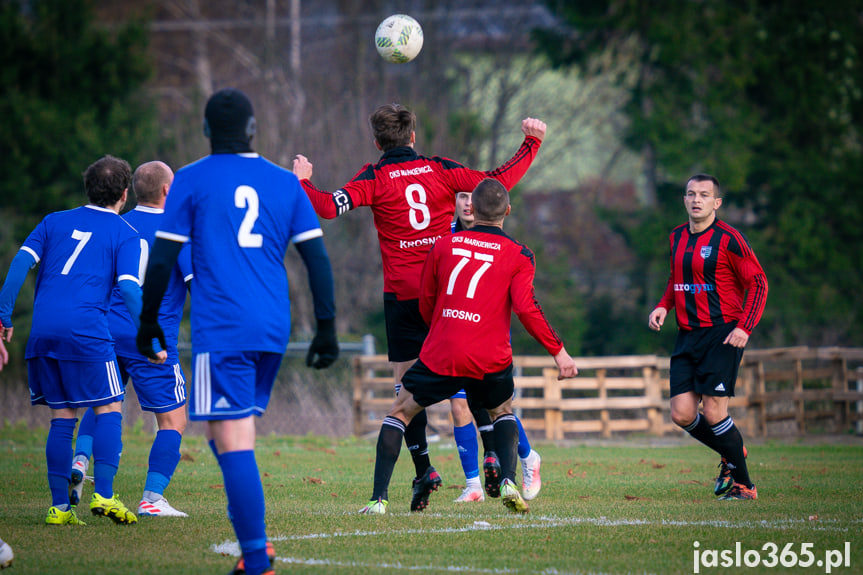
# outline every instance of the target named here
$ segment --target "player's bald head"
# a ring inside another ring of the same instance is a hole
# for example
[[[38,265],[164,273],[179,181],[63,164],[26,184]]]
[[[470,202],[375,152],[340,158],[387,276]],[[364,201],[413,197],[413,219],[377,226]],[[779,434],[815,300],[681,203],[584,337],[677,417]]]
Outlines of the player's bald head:
[[[132,183],[133,190],[137,197],[138,203],[149,204],[155,204],[160,202],[164,184],[170,186],[173,179],[173,173],[170,167],[162,161],[152,161],[140,165],[133,174]]]

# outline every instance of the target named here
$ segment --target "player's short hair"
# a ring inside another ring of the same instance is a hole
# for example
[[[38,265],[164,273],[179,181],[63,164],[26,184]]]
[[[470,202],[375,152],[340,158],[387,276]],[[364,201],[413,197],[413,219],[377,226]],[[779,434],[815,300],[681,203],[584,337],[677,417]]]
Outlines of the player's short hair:
[[[85,190],[91,204],[102,207],[106,207],[114,205],[122,198],[123,194],[129,187],[131,180],[131,167],[127,161],[107,154],[89,166],[83,174]]]
[[[380,106],[370,117],[369,120],[375,139],[381,147],[384,152],[397,147],[410,145],[411,135],[415,130],[416,122],[416,115],[406,108],[395,103]]]
[[[718,198],[722,198],[722,193],[719,181],[716,177],[705,173],[699,173],[692,176],[688,179],[686,183],[686,188],[690,182],[704,182],[708,181],[712,183],[714,188],[714,197]]]
[[[159,202],[162,186],[171,182],[173,177],[172,170],[163,162],[159,161],[151,161],[140,165],[134,172],[132,178],[132,188],[137,198],[138,203],[154,204]]]
[[[506,188],[497,180],[490,178],[484,178],[474,189],[472,195],[473,212],[476,220],[480,220],[490,222],[495,222],[503,219],[510,204],[509,194]]]
[[[205,109],[204,132],[206,137],[212,140],[236,140],[249,142],[256,131],[256,123],[252,104],[248,97],[240,90],[232,88],[224,88],[211,95],[207,102]]]

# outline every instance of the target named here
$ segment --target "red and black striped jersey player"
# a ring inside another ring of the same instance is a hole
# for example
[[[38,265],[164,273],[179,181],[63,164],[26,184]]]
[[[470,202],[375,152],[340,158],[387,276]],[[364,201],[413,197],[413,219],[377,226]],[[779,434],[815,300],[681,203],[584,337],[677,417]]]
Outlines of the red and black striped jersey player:
[[[509,191],[521,180],[535,158],[546,132],[545,122],[529,117],[520,124],[524,139],[514,156],[501,166],[491,171],[473,170],[454,160],[437,156],[425,157],[414,150],[416,118],[413,112],[398,104],[380,106],[369,118],[375,145],[383,154],[377,163],[364,165],[349,182],[333,193],[318,189],[310,182],[314,167],[304,155],[296,155],[293,168],[318,215],[330,220],[362,206],[371,207],[378,236],[382,258],[384,282],[384,307],[389,360],[393,363],[396,391],[400,389],[402,376],[418,357],[429,328],[419,312],[418,301],[421,269],[426,255],[437,240],[450,234],[450,226],[455,210],[455,199],[458,192],[470,192],[483,179],[489,177],[498,180]],[[405,441],[411,453],[416,473],[413,485],[414,495],[411,507],[414,511],[422,510],[427,503],[429,493],[441,486],[441,477],[430,464],[425,430],[427,419],[423,411],[405,431]]]
[[[670,309],[675,309],[679,330],[670,365],[671,416],[673,421],[695,438],[720,454],[720,472],[714,487],[715,494],[724,500],[757,499],[757,490],[749,475],[746,460],[747,453],[741,434],[728,413],[729,398],[734,395],[735,384],[744,349],[764,310],[768,289],[766,276],[748,241],[739,231],[715,216],[722,203],[721,189],[717,178],[706,174],[696,174],[686,184],[684,203],[689,217],[688,222],[675,228],[670,234],[671,272],[666,290],[659,304],[649,315],[648,326],[659,331]]]
[[[497,180],[485,179],[477,185],[472,198],[475,220],[473,227],[440,239],[429,252],[422,271],[419,304],[420,312],[430,327],[418,359],[403,377],[403,386],[393,407],[385,418],[379,432],[372,497],[365,509],[368,514],[385,513],[388,483],[398,458],[404,427],[425,408],[444,400],[463,389],[472,408],[486,408],[494,420],[493,431],[503,478],[500,484],[500,497],[511,512],[528,512],[528,506],[514,482],[517,462],[518,427],[511,409],[514,387],[512,350],[510,341],[511,317],[514,312],[525,328],[553,357],[559,371],[558,379],[573,378],[578,372],[575,363],[548,322],[534,294],[535,259],[532,251],[503,232],[503,220],[510,212],[509,193]]]

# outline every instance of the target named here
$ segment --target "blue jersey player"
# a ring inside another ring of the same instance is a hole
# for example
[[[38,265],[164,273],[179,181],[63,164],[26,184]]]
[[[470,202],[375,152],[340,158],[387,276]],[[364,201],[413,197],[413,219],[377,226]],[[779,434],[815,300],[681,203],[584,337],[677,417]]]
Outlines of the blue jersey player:
[[[211,154],[177,171],[148,265],[144,287],[144,302],[137,342],[141,353],[154,359],[152,338],[165,339],[156,317],[173,265],[183,245],[190,242],[195,283],[192,293],[193,384],[189,395],[189,418],[208,422],[208,434],[222,471],[230,517],[243,554],[233,572],[254,575],[272,572],[273,548],[266,539],[264,493],[255,456],[255,417],[265,411],[290,333],[290,304],[284,257],[289,242],[296,246],[307,268],[317,321],[317,333],[311,344],[306,363],[318,368],[328,367],[338,356],[332,271],[315,212],[295,175],[254,153],[250,147],[256,125],[250,100],[237,89],[223,89],[212,95],[206,104],[204,130],[211,142]]]
[[[176,510],[163,495],[181,458],[180,449],[181,438],[186,426],[186,398],[185,381],[178,357],[177,344],[179,329],[186,297],[187,285],[192,279],[190,252],[188,244],[181,252],[176,266],[172,272],[159,314],[159,323],[166,334],[166,362],[162,364],[150,363],[138,350],[135,342],[137,327],[126,306],[118,288],[114,288],[109,313],[109,328],[115,340],[115,351],[120,371],[120,379],[124,384],[131,378],[142,410],[155,414],[158,431],[150,451],[147,477],[142,498],[138,506],[138,515],[165,517],[187,517],[186,513]],[[163,213],[165,201],[174,176],[169,166],[159,160],[141,164],[132,175],[132,188],[137,200],[137,207],[121,216],[139,232],[142,252],[146,261]],[[81,496],[92,446],[92,412],[88,410],[83,417],[79,429],[71,476],[72,491],[69,495],[74,505]]]
[[[56,525],[81,523],[69,501],[69,470],[72,464],[72,438],[77,420],[77,409],[92,407],[96,415],[93,449],[95,486],[90,505],[92,514],[106,516],[118,523],[135,523],[137,519],[112,491],[120,457],[122,422],[121,403],[124,393],[114,355],[114,344],[108,328],[108,309],[113,286],[118,286],[128,307],[133,314],[141,307],[141,293],[139,284],[140,250],[138,233],[118,215],[126,201],[131,172],[127,161],[106,155],[88,167],[84,174],[84,182],[89,204],[72,210],[53,213],[45,217],[30,234],[13,260],[0,295],[0,330],[8,342],[12,335],[11,313],[28,270],[39,263],[31,329],[26,348],[31,404],[48,406],[53,413],[46,445],[47,474],[52,501],[45,523]]]

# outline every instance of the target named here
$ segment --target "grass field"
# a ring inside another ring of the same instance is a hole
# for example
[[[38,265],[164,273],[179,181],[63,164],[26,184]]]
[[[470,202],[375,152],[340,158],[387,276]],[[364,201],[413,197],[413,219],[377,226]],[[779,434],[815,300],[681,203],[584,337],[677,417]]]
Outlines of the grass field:
[[[719,502],[711,493],[718,458],[688,440],[667,440],[654,447],[646,437],[605,444],[591,441],[564,446],[535,443],[543,458],[543,489],[526,516],[511,515],[497,499],[473,504],[453,503],[465,483],[455,448],[447,438],[430,446],[431,459],[444,478],[443,490],[433,494],[427,512],[409,513],[411,463],[405,449],[395,470],[387,516],[370,517],[356,514],[370,493],[375,443],[365,440],[275,436],[260,438],[257,453],[268,505],[268,532],[278,553],[278,573],[324,574],[385,573],[454,573],[556,574],[693,573],[698,552],[700,573],[863,573],[863,441],[845,437],[839,445],[829,440],[751,442],[749,463],[761,497],[756,502]],[[43,520],[50,504],[44,461],[45,431],[5,426],[0,434],[0,537],[12,544],[16,558],[10,575],[55,573],[74,574],[228,573],[238,549],[226,514],[220,472],[202,437],[184,438],[183,457],[167,495],[174,506],[189,513],[191,518],[142,519],[136,526],[120,526],[82,512],[86,527],[48,527]],[[136,505],[143,486],[151,435],[133,430],[124,436],[124,455],[114,488],[129,507]],[[761,561],[771,564],[771,544],[776,546],[775,566],[721,568],[722,552],[734,553],[737,542],[751,565],[758,550]],[[87,484],[85,500],[93,489]]]

